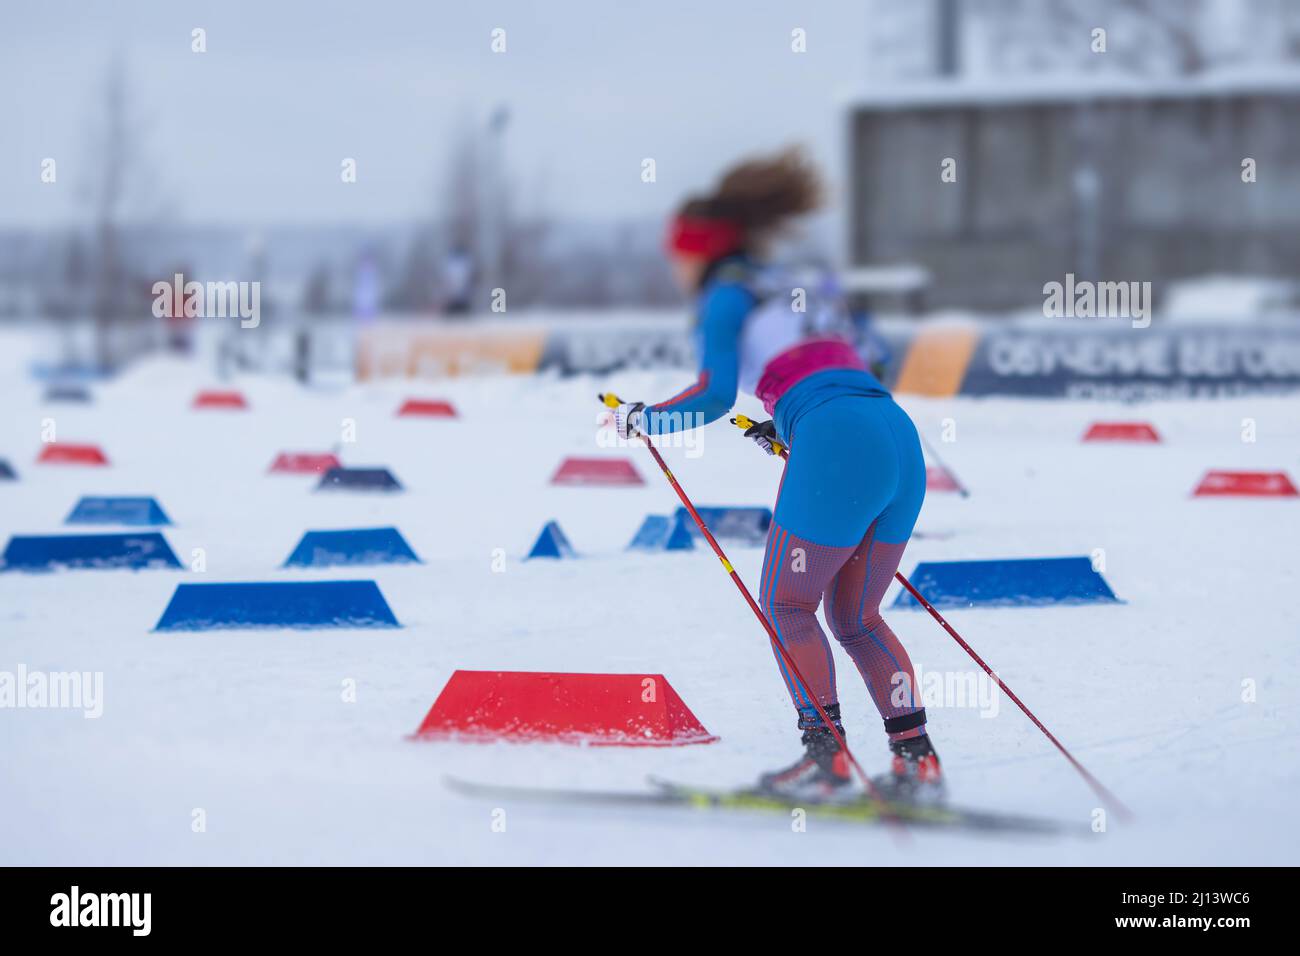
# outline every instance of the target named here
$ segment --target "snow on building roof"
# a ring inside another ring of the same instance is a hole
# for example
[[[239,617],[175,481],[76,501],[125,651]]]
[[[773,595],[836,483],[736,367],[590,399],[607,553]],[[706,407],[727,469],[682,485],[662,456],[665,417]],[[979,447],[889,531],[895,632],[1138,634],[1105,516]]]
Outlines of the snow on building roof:
[[[1012,75],[992,75],[951,79],[932,79],[885,84],[850,98],[846,105],[854,111],[870,111],[1071,102],[1124,99],[1178,99],[1271,96],[1300,97],[1300,69],[1280,64],[1244,69],[1218,70],[1184,76],[1153,77],[1122,73],[1043,73]]]

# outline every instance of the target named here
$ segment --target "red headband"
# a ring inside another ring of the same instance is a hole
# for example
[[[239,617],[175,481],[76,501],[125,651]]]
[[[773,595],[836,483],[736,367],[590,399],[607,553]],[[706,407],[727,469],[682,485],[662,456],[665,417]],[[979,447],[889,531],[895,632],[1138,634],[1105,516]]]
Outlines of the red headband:
[[[720,219],[687,218],[678,216],[670,224],[666,244],[669,251],[679,254],[699,257],[710,260],[719,258],[737,250],[741,247],[743,237],[741,228],[735,223]]]

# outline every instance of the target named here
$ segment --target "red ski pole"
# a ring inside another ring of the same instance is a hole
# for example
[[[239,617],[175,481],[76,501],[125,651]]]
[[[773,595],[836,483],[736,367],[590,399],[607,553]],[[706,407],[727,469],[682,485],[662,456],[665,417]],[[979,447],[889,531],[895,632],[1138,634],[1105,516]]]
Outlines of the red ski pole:
[[[1123,821],[1133,820],[1132,812],[1088,771],[1046,727],[1006,684],[900,571],[894,575],[901,584],[930,614],[1021,710],[1063,755],[1079,773],[1098,797],[1112,808]]]
[[[792,658],[781,642],[777,633],[760,608],[662,457],[649,438],[644,438],[643,443],[705,538],[753,612],[766,629],[771,645],[800,686],[805,688],[809,686]],[[855,771],[871,797],[879,804],[887,817],[897,823],[879,792],[850,750],[845,739],[814,695],[808,694],[808,699]],[[612,409],[623,403],[616,396],[607,393],[599,396],[601,402]]]
[[[1131,811],[1082,765],[960,635],[906,577],[899,570],[894,576],[906,590],[917,600],[957,643],[1003,691],[1062,754],[1077,771],[1097,796],[1106,804],[1111,807],[1122,820],[1129,821],[1133,819]],[[756,424],[741,414],[731,422],[744,430]],[[788,449],[774,442],[775,453],[788,461]]]

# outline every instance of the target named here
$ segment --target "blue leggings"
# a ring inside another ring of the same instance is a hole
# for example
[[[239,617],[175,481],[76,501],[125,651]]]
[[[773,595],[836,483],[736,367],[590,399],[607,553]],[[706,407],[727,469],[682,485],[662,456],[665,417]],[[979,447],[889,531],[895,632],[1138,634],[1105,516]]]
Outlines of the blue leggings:
[[[902,543],[909,539],[925,497],[925,464],[915,427],[905,412],[890,398],[882,396],[844,395],[830,399],[804,412],[788,427],[791,450],[774,516],[775,523],[801,538],[830,547],[856,547],[874,523],[877,542]]]
[[[916,431],[910,419],[889,397],[842,394],[804,410],[789,429],[790,455],[776,506],[761,577],[760,604],[805,681],[800,683],[778,655],[777,662],[804,727],[820,722],[811,699],[826,707],[838,703],[834,659],[815,613],[824,600],[831,632],[853,661],[892,740],[925,734],[924,709],[918,705],[913,666],[905,649],[880,615],[880,606],[916,522],[925,493],[925,466]]]

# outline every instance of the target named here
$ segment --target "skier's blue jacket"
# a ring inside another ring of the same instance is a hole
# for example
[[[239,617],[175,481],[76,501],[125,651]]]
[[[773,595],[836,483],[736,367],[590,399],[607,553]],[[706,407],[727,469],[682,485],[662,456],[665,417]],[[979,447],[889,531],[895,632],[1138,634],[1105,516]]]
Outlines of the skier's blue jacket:
[[[913,425],[841,332],[842,313],[833,303],[809,302],[804,290],[740,256],[714,264],[697,297],[696,345],[700,360],[697,382],[674,397],[646,408],[645,430],[652,435],[702,426],[730,412],[740,390],[755,394],[773,416],[778,435],[792,452],[774,520],[783,527],[809,540],[828,545],[857,545],[873,521],[880,519],[876,540],[895,542],[908,540],[924,494],[924,464]]]

